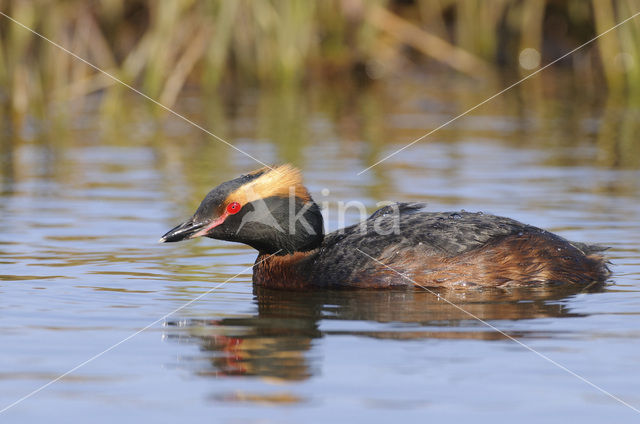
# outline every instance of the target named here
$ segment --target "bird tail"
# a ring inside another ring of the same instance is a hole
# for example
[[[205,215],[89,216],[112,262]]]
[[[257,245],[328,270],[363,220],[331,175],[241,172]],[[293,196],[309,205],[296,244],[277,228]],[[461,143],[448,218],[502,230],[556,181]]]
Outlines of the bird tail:
[[[593,264],[598,276],[597,280],[603,281],[611,276],[611,271],[609,267],[611,263],[602,253],[611,247],[601,245],[578,242],[570,242],[573,246],[582,252]]]

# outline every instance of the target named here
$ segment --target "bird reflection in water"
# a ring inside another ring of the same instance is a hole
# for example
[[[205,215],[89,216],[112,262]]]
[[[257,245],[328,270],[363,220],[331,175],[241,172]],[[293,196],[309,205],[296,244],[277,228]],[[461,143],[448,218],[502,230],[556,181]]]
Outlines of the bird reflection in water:
[[[314,351],[313,340],[333,335],[346,335],[398,340],[419,339],[459,339],[504,340],[506,336],[477,320],[476,317],[500,328],[499,320],[520,320],[542,318],[576,317],[581,314],[572,313],[567,304],[571,296],[584,292],[585,288],[557,287],[506,289],[489,289],[465,292],[446,290],[435,293],[422,290],[357,291],[285,291],[254,287],[254,300],[258,312],[253,316],[216,319],[194,319],[168,322],[165,331],[166,338],[177,342],[198,344],[206,360],[199,356],[188,365],[200,376],[256,376],[275,380],[298,381],[306,379],[318,372],[320,364],[319,352]],[[505,331],[509,336],[517,338],[536,337],[553,337],[553,333],[534,331]],[[361,330],[353,329],[354,320],[379,324],[377,330],[367,325]],[[351,321],[350,325],[341,330],[339,321]],[[602,285],[588,288],[589,292],[602,291]],[[325,325],[331,320],[338,321],[335,325]]]

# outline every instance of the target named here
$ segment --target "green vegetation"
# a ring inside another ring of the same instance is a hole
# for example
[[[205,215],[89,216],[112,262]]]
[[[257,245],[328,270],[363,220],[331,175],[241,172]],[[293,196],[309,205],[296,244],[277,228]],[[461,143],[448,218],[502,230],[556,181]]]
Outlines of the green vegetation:
[[[413,1],[353,0],[306,1],[302,0],[158,1],[97,0],[89,2],[77,0],[58,1],[0,0],[1,11],[163,103],[172,106],[180,92],[189,84],[208,90],[240,85],[287,85],[322,79],[384,79],[410,68],[445,67],[475,78],[490,78],[503,72],[514,73],[512,80],[531,72],[640,10],[640,0],[570,0],[561,2],[546,0],[417,0]],[[115,82],[4,17],[0,17],[0,100],[8,110],[20,115],[56,101],[79,97],[114,86]],[[572,68],[584,84],[606,84],[611,92],[640,92],[640,17],[625,24],[557,65]]]

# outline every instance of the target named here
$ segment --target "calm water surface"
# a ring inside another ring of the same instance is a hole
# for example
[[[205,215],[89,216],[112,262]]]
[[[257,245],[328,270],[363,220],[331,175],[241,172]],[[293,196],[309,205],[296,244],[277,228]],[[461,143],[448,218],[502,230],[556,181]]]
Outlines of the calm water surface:
[[[191,214],[211,186],[256,168],[258,164],[174,118],[153,121],[143,100],[125,97],[119,116],[108,115],[91,100],[71,106],[63,130],[53,123],[27,119],[21,136],[7,128],[2,129],[0,197],[0,409],[150,324],[156,324],[0,415],[2,422],[145,422],[194,421],[240,423],[359,421],[382,422],[400,418],[411,423],[440,418],[480,421],[563,422],[570,418],[584,422],[632,422],[639,414],[428,292],[295,292],[253,289],[249,270],[256,253],[245,247],[207,239],[168,245],[156,243],[161,234]],[[195,95],[183,97],[179,109],[265,163],[290,161],[301,167],[314,198],[326,207],[329,231],[342,225],[333,210],[339,201],[362,200],[371,213],[382,200],[425,200],[432,210],[479,210],[508,216],[554,231],[572,240],[608,244],[614,276],[603,290],[502,290],[442,296],[631,405],[640,409],[640,192],[638,110],[621,102],[592,101],[588,93],[536,86],[510,93],[361,175],[356,173],[496,91],[497,87],[451,81],[407,80],[346,95],[341,89],[313,92],[243,93],[219,104]],[[221,286],[190,305],[184,304],[223,282]],[[354,208],[346,219],[348,225],[359,219]]]

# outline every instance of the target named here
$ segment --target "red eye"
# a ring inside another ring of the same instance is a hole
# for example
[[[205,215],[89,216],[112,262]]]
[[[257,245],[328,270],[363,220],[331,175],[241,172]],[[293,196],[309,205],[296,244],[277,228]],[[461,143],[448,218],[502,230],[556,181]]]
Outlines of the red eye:
[[[237,202],[230,202],[232,203],[228,204],[226,209],[228,213],[232,215],[235,214],[240,211],[241,207],[241,205]]]

